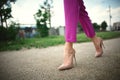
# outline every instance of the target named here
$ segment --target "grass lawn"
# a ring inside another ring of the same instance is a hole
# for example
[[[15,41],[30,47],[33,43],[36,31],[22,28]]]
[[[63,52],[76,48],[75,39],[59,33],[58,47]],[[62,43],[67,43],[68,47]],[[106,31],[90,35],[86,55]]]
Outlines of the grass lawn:
[[[48,36],[50,37],[42,38],[28,38],[20,40],[5,42],[0,42],[0,51],[13,50],[19,50],[23,48],[28,48],[29,49],[33,47],[38,48],[44,48],[49,46],[53,46],[61,44],[64,44],[65,40],[64,42],[64,36]],[[97,32],[97,36],[99,36],[103,38],[104,39],[109,39],[116,38],[120,37],[120,32]],[[84,33],[81,33],[77,35],[77,39],[78,41],[76,42],[80,43],[83,42],[87,42],[91,40],[89,39],[88,39]]]

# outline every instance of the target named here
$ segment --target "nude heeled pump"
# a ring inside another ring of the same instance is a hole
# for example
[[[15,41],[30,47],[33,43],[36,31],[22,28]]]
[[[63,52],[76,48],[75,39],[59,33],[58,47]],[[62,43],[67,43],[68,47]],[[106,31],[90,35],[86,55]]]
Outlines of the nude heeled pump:
[[[96,52],[95,57],[101,57],[103,53],[103,46],[105,49],[104,43],[103,45],[103,41],[100,37],[99,39],[100,41],[99,45],[101,49],[101,52]]]
[[[67,64],[63,64],[57,68],[59,69],[57,70],[63,71],[61,70],[66,70],[70,69],[74,67],[73,62],[74,59],[76,66],[77,64],[75,54],[75,49],[72,53],[71,52],[69,57],[71,58],[71,63]]]

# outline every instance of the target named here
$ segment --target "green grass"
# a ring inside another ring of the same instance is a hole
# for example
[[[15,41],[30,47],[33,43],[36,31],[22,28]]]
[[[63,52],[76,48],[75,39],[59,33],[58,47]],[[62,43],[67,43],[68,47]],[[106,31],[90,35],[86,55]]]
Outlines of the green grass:
[[[23,48],[28,48],[29,49],[33,47],[38,48],[44,48],[49,46],[53,46],[61,44],[64,44],[65,40],[64,42],[64,36],[48,36],[50,37],[42,38],[28,38],[14,41],[4,42],[0,42],[0,51],[13,50],[19,50]],[[99,36],[103,38],[104,39],[109,39],[116,38],[120,37],[120,32],[97,32],[97,36]],[[83,42],[88,42],[91,40],[89,39],[88,39],[84,33],[79,34],[77,36],[77,38],[78,42],[77,40],[78,43]]]
[[[120,37],[120,32],[97,32],[96,35],[103,38],[104,40],[109,39],[111,39]],[[78,42],[77,40],[78,44],[80,42],[89,42],[90,40],[90,39],[86,37],[86,35],[82,33],[83,34],[79,34],[77,37]]]

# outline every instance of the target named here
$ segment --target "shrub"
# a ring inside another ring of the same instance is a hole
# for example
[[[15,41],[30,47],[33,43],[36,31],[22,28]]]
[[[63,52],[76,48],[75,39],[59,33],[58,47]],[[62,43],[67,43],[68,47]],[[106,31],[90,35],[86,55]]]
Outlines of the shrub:
[[[1,26],[0,27],[0,41],[5,41],[7,38],[7,29],[5,27]]]
[[[16,36],[18,32],[18,28],[17,28],[13,25],[9,25],[11,26],[7,28],[0,26],[0,41],[6,41],[15,40],[16,38]]]

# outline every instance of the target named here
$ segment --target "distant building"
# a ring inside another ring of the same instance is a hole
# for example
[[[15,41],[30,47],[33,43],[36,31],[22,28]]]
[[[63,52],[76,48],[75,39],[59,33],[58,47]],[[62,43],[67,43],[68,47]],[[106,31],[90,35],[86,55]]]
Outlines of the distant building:
[[[117,22],[113,23],[113,30],[118,31],[120,30],[120,22]]]
[[[62,35],[63,36],[65,31],[65,27],[61,26],[59,27],[58,28],[58,35]]]
[[[49,29],[49,35],[64,35],[64,33],[65,27],[63,26],[61,26],[56,29],[53,27]]]
[[[20,24],[20,29],[18,33],[18,36],[21,38],[30,38],[34,37],[38,34],[36,25],[32,24],[34,25],[30,24]],[[49,28],[49,35],[60,35],[64,36],[65,28],[64,26],[60,26],[57,28],[53,27]]]
[[[20,29],[18,33],[18,36],[21,38],[30,38],[34,37],[37,33],[37,27],[34,25],[22,24],[20,24]]]
[[[52,26],[49,30],[49,35],[58,35],[58,33],[57,29],[56,29],[53,27]]]

